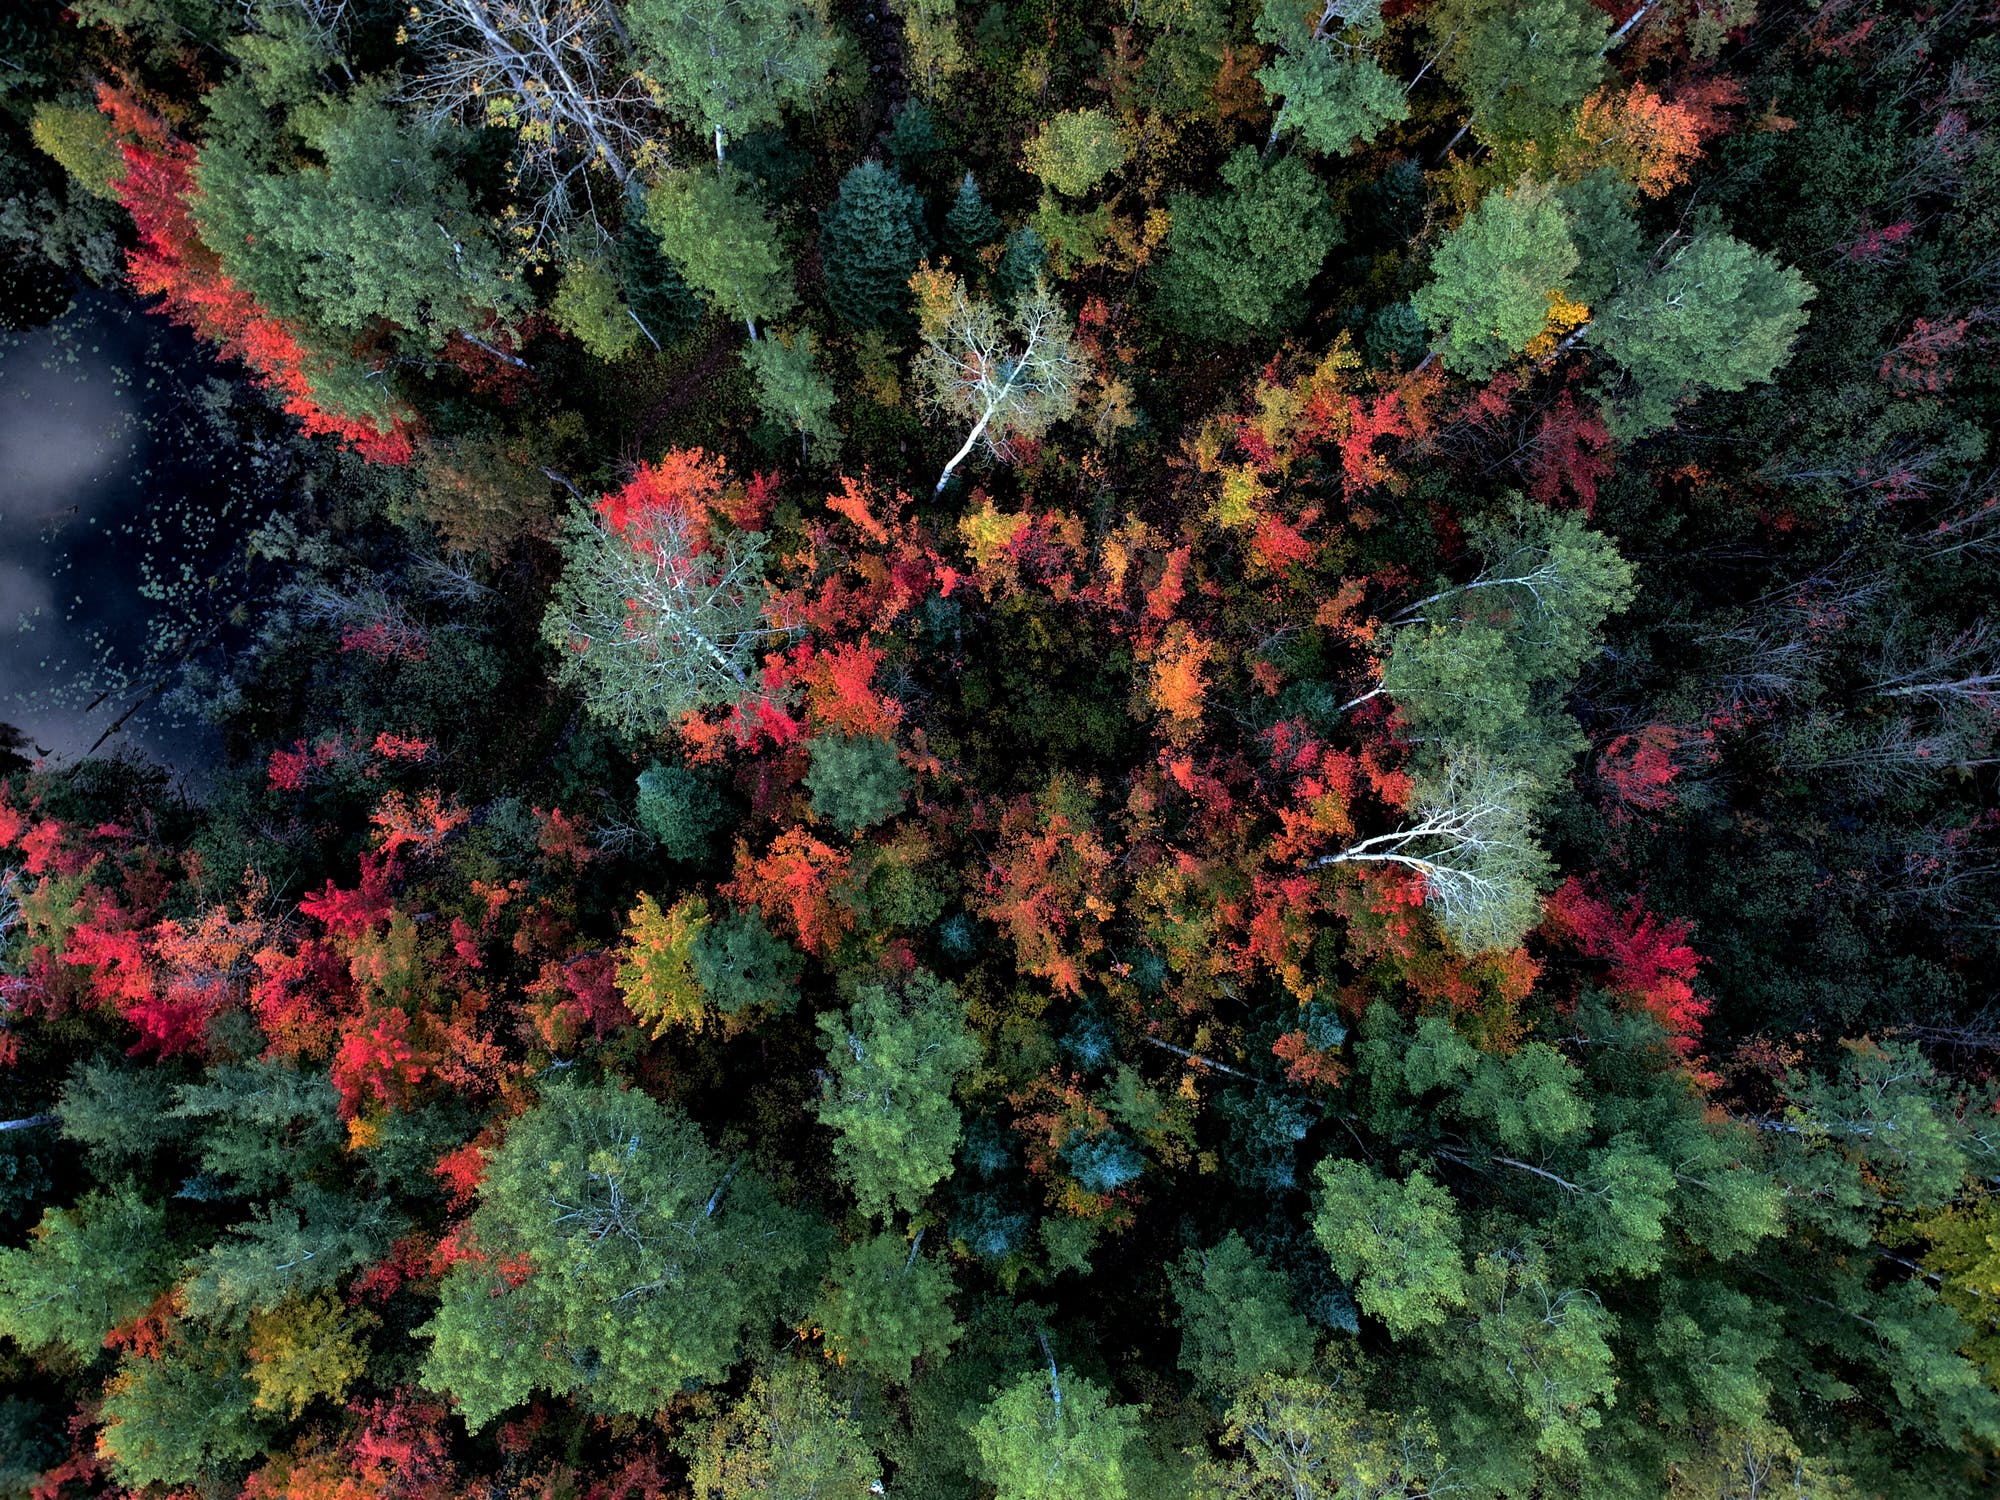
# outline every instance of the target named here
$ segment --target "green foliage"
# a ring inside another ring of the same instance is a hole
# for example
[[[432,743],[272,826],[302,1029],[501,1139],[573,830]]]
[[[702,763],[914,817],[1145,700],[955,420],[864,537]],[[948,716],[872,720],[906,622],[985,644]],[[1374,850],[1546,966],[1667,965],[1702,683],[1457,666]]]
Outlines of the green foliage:
[[[1386,1500],[1449,1493],[1440,1481],[1450,1474],[1435,1433],[1425,1421],[1404,1421],[1389,1412],[1368,1409],[1339,1372],[1305,1375],[1267,1375],[1246,1386],[1230,1407],[1222,1441],[1230,1457],[1204,1466],[1195,1491],[1200,1500]]]
[[[871,159],[856,166],[843,177],[837,199],[821,218],[820,255],[828,302],[845,321],[860,329],[895,328],[908,322],[909,280],[925,253],[926,239],[921,198],[891,168]]]
[[[1701,388],[1736,391],[1770,379],[1789,356],[1794,340],[1807,321],[1806,305],[1814,290],[1796,270],[1783,266],[1772,256],[1726,234],[1699,233],[1673,249],[1663,264],[1631,279],[1591,322],[1588,337],[1625,371],[1631,390],[1620,394],[1613,407],[1619,428],[1632,436],[1669,424],[1675,405]]]
[[[804,1214],[780,1205],[756,1173],[718,1158],[686,1117],[632,1089],[589,1085],[550,1088],[538,1106],[517,1120],[487,1165],[471,1227],[485,1259],[455,1265],[446,1276],[439,1314],[422,1330],[432,1343],[420,1377],[427,1388],[451,1395],[470,1425],[480,1427],[537,1390],[580,1399],[599,1411],[649,1415],[686,1384],[720,1381],[740,1358],[746,1337],[786,1306],[788,1289],[814,1260],[815,1228]]]
[[[1124,1500],[1133,1495],[1140,1462],[1140,1411],[1114,1402],[1097,1382],[1052,1368],[1030,1371],[1003,1388],[996,1388],[970,1429],[978,1455],[978,1475],[996,1488],[996,1500]]]
[[[788,1012],[796,1003],[800,956],[794,948],[770,932],[760,912],[755,907],[733,910],[705,924],[690,949],[690,965],[707,1001],[725,1014],[738,1015],[756,1008],[772,1013]]]
[[[550,316],[563,331],[574,337],[596,358],[613,362],[636,348],[644,336],[639,325],[628,313],[619,294],[619,283],[602,264],[590,259],[575,259],[565,266],[558,288],[549,308]]]
[[[1557,186],[1556,195],[1570,217],[1571,233],[1579,255],[1578,266],[1569,279],[1567,295],[1576,302],[1593,309],[1599,306],[1641,260],[1641,229],[1632,209],[1632,190],[1616,172],[1606,168]]]
[[[916,1360],[940,1358],[958,1337],[959,1326],[948,1305],[956,1289],[949,1267],[938,1260],[920,1256],[922,1235],[912,1242],[891,1231],[852,1243],[837,1254],[814,1313],[828,1352],[859,1371],[899,1385],[908,1383]]]
[[[1601,56],[1611,27],[1606,13],[1584,0],[1527,0],[1523,3],[1476,7],[1486,13],[1464,18],[1462,38],[1445,56],[1447,75],[1463,91],[1472,110],[1472,130],[1479,140],[1491,144],[1543,138],[1564,126],[1607,71]],[[1455,19],[1475,7],[1459,7]]]
[[[273,311],[351,339],[385,321],[408,332],[422,347],[433,348],[454,332],[473,332],[494,314],[507,319],[523,308],[526,297],[461,181],[448,137],[411,129],[380,97],[364,92],[344,101],[318,100],[295,111],[290,120],[316,164],[297,171],[271,170],[224,138],[203,147],[197,174],[203,193],[195,211],[205,242],[215,247],[225,271]]]
[[[55,160],[84,191],[97,198],[116,202],[117,194],[113,184],[125,175],[126,165],[113,140],[109,123],[101,112],[84,104],[42,100],[35,104],[29,128],[36,146]]]
[[[1233,1230],[1209,1251],[1189,1250],[1170,1271],[1169,1279],[1178,1307],[1182,1334],[1180,1363],[1207,1392],[1224,1399],[1264,1375],[1297,1373],[1310,1364],[1315,1349],[1312,1328],[1291,1306],[1288,1283]]]
[[[728,810],[713,784],[686,767],[655,762],[637,777],[636,816],[641,830],[657,841],[667,858],[695,864],[708,856],[714,837],[727,826]]]
[[[1400,1181],[1387,1178],[1363,1163],[1329,1158],[1314,1170],[1320,1189],[1311,1227],[1338,1275],[1353,1285],[1355,1299],[1363,1311],[1382,1323],[1393,1338],[1401,1339],[1444,1323],[1447,1314],[1464,1305],[1468,1296],[1461,1224],[1450,1195],[1419,1168]]]
[[[776,334],[746,344],[741,357],[757,383],[757,403],[766,416],[799,434],[802,451],[808,438],[816,441],[826,456],[837,449],[842,433],[831,417],[837,394],[815,362],[815,344],[809,330],[790,335]]]
[[[818,1023],[830,1080],[819,1110],[819,1119],[836,1133],[836,1169],[851,1186],[864,1213],[916,1211],[935,1184],[949,1173],[960,1132],[960,1111],[951,1094],[957,1079],[981,1059],[979,1040],[965,1031],[957,993],[953,986],[919,970],[894,991],[882,985],[859,985],[847,1013],[822,1015]]]
[[[913,175],[924,175],[950,148],[939,128],[936,115],[922,99],[910,99],[896,111],[889,139],[890,149],[899,168]]]
[[[824,1376],[812,1365],[800,1360],[784,1360],[754,1378],[742,1400],[687,1444],[694,1492],[708,1500],[746,1500],[766,1496],[797,1496],[817,1500],[864,1500],[880,1492],[880,1467],[857,1422],[827,1390]]]
[[[213,1244],[193,1265],[182,1294],[189,1312],[207,1320],[240,1322],[253,1313],[268,1313],[289,1299],[306,1297],[331,1288],[348,1275],[382,1256],[404,1223],[381,1198],[362,1199],[307,1184],[285,1201],[264,1205]]]
[[[73,1209],[47,1209],[24,1247],[0,1251],[0,1333],[29,1351],[59,1342],[87,1360],[95,1356],[110,1329],[140,1314],[170,1282],[175,1259],[161,1207],[140,1197],[134,1189],[127,1188],[86,1194]]]
[[[961,181],[956,195],[944,221],[944,249],[955,259],[969,268],[975,264],[980,250],[1003,237],[1003,223],[986,203],[972,173],[968,171]]]
[[[685,124],[717,138],[719,151],[726,141],[779,122],[781,108],[805,106],[823,83],[836,50],[823,0],[633,0],[628,20],[635,44],[659,85],[667,109]]]
[[[1309,150],[1341,156],[1372,142],[1386,128],[1408,117],[1406,89],[1382,68],[1366,48],[1383,34],[1380,0],[1330,0],[1318,21],[1297,0],[1266,0],[1253,28],[1257,39],[1278,52],[1256,75],[1269,97],[1280,102],[1272,128],[1273,139],[1292,132]]]
[[[1101,110],[1072,110],[1060,112],[1044,121],[1024,149],[1024,166],[1051,190],[1066,197],[1081,198],[1124,165],[1129,152],[1118,122]]]
[[[1304,163],[1289,157],[1261,165],[1255,151],[1246,147],[1233,154],[1221,169],[1227,191],[1213,198],[1179,194],[1168,203],[1173,225],[1157,273],[1159,314],[1175,329],[1201,340],[1222,343],[1242,342],[1281,331],[1304,313],[1304,292],[1341,236],[1323,186]]]
[[[1548,325],[1552,301],[1563,293],[1581,258],[1570,235],[1569,218],[1553,186],[1524,179],[1513,187],[1490,191],[1471,215],[1441,241],[1431,260],[1432,279],[1414,293],[1413,302],[1438,341],[1434,350],[1447,368],[1475,379],[1486,379],[1525,349]]]
[[[124,1355],[104,1399],[99,1445],[113,1476],[131,1487],[190,1484],[258,1454],[265,1443],[254,1418],[254,1395],[239,1347],[218,1337],[193,1332],[172,1341],[160,1359]]]
[[[690,166],[664,175],[646,198],[645,223],[657,240],[661,255],[670,260],[684,280],[730,318],[759,322],[784,317],[796,304],[791,267],[777,241],[776,232],[751,186],[733,169],[718,173]]]
[[[260,1060],[212,1068],[201,1083],[176,1087],[172,1117],[187,1124],[202,1168],[240,1193],[264,1194],[297,1180],[322,1164],[344,1141],[344,1130],[338,1115],[338,1094],[325,1072],[305,1072],[279,1062]]]
[[[155,1069],[124,1066],[103,1056],[78,1063],[62,1089],[56,1111],[62,1138],[83,1147],[99,1170],[142,1160],[175,1141],[181,1133],[179,1121],[170,1113],[177,1089],[170,1079]]]
[[[901,810],[911,782],[892,741],[879,737],[826,734],[809,741],[810,766],[804,781],[811,793],[814,814],[845,832],[856,833],[888,820]]]

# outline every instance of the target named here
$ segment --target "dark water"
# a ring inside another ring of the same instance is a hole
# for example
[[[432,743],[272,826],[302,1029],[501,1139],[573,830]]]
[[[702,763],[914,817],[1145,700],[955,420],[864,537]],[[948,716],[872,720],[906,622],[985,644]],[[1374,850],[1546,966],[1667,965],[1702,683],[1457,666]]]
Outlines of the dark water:
[[[278,477],[267,473],[256,443],[243,443],[241,386],[192,337],[114,293],[87,290],[55,324],[28,333],[0,335],[0,720],[26,732],[34,751],[59,761],[123,750],[160,761],[197,784],[219,749],[214,731],[155,687],[174,681],[176,665],[226,630],[244,534],[276,504]]]

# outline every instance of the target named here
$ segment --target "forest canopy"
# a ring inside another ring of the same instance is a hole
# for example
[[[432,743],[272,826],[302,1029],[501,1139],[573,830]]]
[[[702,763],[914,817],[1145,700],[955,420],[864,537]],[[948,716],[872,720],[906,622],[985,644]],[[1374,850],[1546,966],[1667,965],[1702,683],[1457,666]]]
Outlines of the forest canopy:
[[[426,0],[20,0],[0,20],[0,322],[20,334],[120,298],[200,341],[218,455],[266,477],[142,679],[220,748],[196,780],[131,753],[61,758],[0,738],[0,1499],[1290,1500],[1930,1499],[2000,1486],[2000,696],[2000,495],[1991,453],[2000,279],[2000,48],[1988,10],[1867,0]]]

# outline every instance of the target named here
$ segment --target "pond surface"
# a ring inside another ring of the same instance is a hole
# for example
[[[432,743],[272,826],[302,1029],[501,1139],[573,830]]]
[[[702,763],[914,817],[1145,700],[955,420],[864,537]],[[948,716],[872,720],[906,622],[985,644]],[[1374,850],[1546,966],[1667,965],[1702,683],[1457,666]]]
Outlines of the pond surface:
[[[197,783],[219,753],[219,738],[199,717],[168,708],[153,692],[191,650],[215,642],[233,598],[243,535],[280,499],[277,466],[267,475],[258,444],[242,445],[237,410],[246,393],[224,366],[190,335],[115,293],[90,289],[54,324],[27,333],[0,335],[0,721],[25,733],[28,753],[66,762],[93,752],[143,754]]]

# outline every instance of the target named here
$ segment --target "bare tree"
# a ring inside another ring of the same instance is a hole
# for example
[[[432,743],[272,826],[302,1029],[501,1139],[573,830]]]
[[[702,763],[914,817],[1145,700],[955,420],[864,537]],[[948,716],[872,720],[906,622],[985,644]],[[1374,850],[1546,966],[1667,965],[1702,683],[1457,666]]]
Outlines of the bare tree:
[[[518,183],[538,195],[530,208],[532,244],[539,245],[581,218],[600,223],[593,171],[607,173],[623,191],[636,191],[638,167],[654,137],[648,128],[657,118],[651,94],[626,59],[627,43],[613,0],[436,0],[414,11],[408,33],[424,64],[403,92],[433,120],[504,126],[515,131],[514,169]]]
[[[1071,322],[1040,281],[1005,314],[987,298],[972,299],[955,274],[919,272],[923,345],[913,368],[929,408],[972,425],[963,443],[944,466],[935,489],[940,493],[959,464],[981,445],[999,461],[1009,459],[1015,438],[1036,438],[1074,411],[1087,366],[1075,349]]]
[[[1534,839],[1530,814],[1535,792],[1533,780],[1500,762],[1463,750],[1447,753],[1441,774],[1417,787],[1412,820],[1394,832],[1373,836],[1310,862],[1317,868],[1346,864],[1393,864],[1421,876],[1428,901],[1438,908],[1440,923],[1461,948],[1469,952],[1514,946],[1540,916],[1540,889],[1550,873],[1549,859]]]

